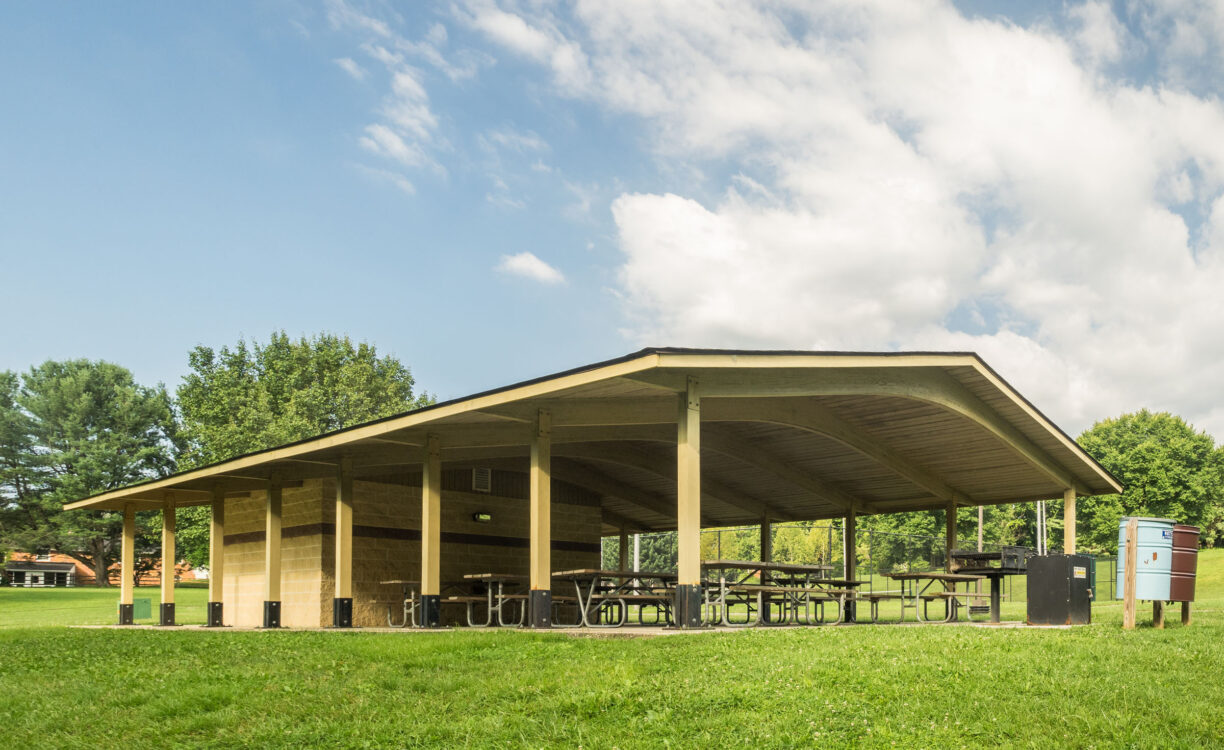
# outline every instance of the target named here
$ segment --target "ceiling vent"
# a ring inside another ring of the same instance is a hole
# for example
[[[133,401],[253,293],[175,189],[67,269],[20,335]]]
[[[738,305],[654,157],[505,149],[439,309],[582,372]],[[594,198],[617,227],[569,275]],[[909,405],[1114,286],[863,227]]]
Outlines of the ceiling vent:
[[[492,484],[491,479],[492,473],[490,468],[484,467],[472,469],[472,484],[474,492],[490,493],[492,489]]]

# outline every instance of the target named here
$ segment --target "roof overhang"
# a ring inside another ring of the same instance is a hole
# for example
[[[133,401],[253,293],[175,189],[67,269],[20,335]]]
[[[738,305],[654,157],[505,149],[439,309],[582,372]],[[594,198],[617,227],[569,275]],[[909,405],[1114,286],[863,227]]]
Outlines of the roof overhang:
[[[451,401],[87,498],[64,507],[114,510],[208,503],[216,493],[233,494],[263,490],[273,478],[283,483],[335,476],[340,460],[348,459],[357,479],[420,467],[427,435],[439,437],[444,464],[524,467],[537,414],[544,408],[551,416],[555,479],[586,487],[602,497],[606,516],[644,530],[675,526],[658,500],[674,496],[674,466],[678,396],[694,380],[701,398],[703,514],[707,526],[755,522],[765,513],[782,520],[842,516],[850,506],[863,514],[1048,499],[1071,489],[1082,495],[1120,493],[1120,483],[973,353],[852,353],[647,349],[628,356]]]

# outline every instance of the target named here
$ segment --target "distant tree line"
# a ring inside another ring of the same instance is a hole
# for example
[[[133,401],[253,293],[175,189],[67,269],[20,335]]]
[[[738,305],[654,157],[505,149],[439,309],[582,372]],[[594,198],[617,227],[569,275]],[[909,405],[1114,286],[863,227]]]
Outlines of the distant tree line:
[[[62,511],[64,503],[423,406],[433,402],[429,394],[415,394],[411,371],[394,357],[379,356],[374,346],[330,333],[294,339],[281,330],[264,343],[240,341],[216,350],[199,345],[188,353],[189,373],[172,396],[164,385],[140,386],[129,370],[112,363],[84,359],[43,363],[22,374],[0,370],[0,551],[59,551],[92,568],[99,586],[107,585],[107,569],[120,558],[122,513],[104,511]],[[177,513],[176,549],[183,558],[196,567],[207,563],[209,509],[201,506],[182,508]],[[137,513],[137,557],[151,559],[160,554],[160,512]]]

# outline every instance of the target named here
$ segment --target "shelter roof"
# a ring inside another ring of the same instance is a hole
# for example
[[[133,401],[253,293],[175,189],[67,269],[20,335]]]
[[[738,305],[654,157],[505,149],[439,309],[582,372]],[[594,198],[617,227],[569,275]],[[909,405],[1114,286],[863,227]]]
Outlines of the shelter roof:
[[[550,413],[554,477],[600,495],[606,524],[640,531],[675,528],[675,440],[681,395],[693,381],[701,402],[702,508],[704,526],[756,523],[766,514],[779,521],[838,517],[851,507],[865,514],[944,508],[950,501],[965,505],[994,504],[1060,497],[1067,488],[1084,495],[1120,493],[1119,482],[975,354],[930,352],[875,353],[648,348],[633,354],[442,403],[83,499],[65,508],[121,509],[128,502],[140,508],[208,503],[215,491],[234,494],[264,489],[269,481],[292,482],[335,475],[341,459],[351,462],[355,478],[386,476],[387,472],[419,470],[427,435],[438,436],[445,468],[484,467],[524,470],[539,410]]]

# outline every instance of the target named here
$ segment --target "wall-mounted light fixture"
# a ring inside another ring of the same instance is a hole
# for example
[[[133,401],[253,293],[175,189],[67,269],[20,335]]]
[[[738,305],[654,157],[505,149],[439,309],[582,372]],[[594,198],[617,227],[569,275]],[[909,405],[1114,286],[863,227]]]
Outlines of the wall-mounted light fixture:
[[[474,513],[472,517],[475,522],[480,523],[489,523],[492,521],[492,517],[491,513],[483,512]]]

